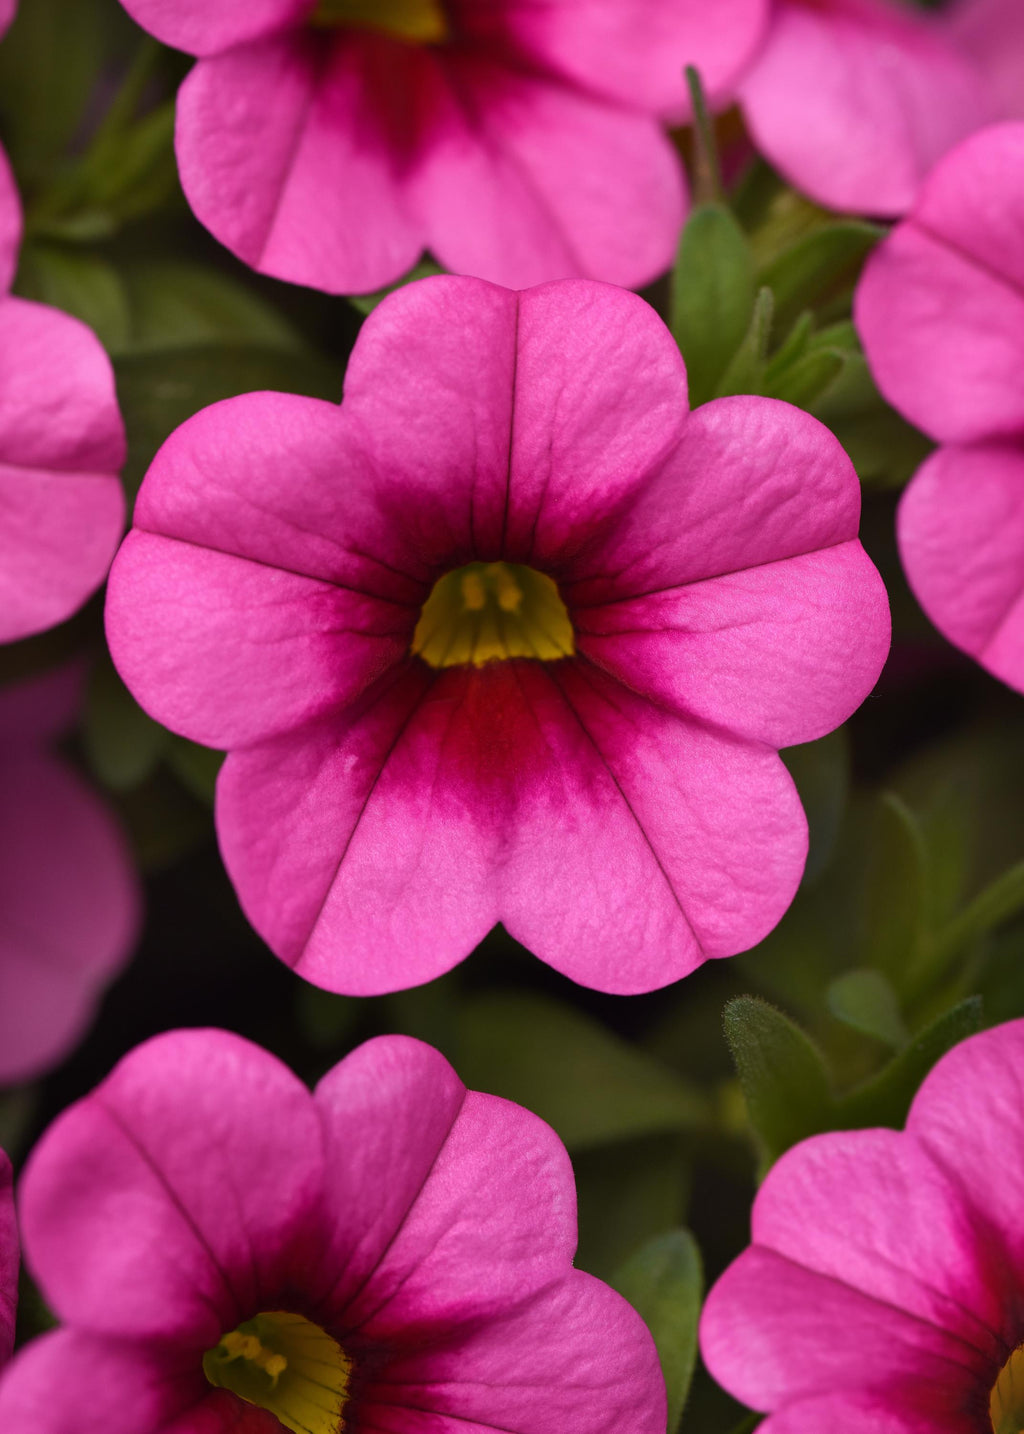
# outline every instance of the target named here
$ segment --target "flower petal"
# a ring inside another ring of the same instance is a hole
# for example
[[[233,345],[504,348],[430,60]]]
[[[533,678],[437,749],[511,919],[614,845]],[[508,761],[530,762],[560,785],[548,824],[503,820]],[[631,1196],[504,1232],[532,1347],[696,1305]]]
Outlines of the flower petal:
[[[929,1073],[913,1102],[907,1126],[962,1193],[977,1218],[978,1228],[992,1243],[995,1268],[992,1277],[993,1293],[1007,1311],[1014,1311],[1024,1271],[1024,1233],[1014,1211],[1012,1192],[1018,1175],[1024,1179],[1024,1078],[1021,1073],[1021,1058],[1024,1051],[1024,1021],[1017,1020],[988,1030],[957,1045]]]
[[[976,1434],[978,1427],[974,1389],[952,1390],[940,1388],[935,1391],[921,1390],[864,1394],[827,1395],[788,1404],[759,1426],[763,1434],[820,1434],[823,1429],[832,1434],[918,1434]],[[960,1408],[954,1401],[959,1396]]]
[[[1024,12],[1016,0],[956,0],[942,13],[955,43],[981,66],[988,96],[999,116],[1006,118],[1024,119]]]
[[[370,292],[394,281],[412,267],[423,249],[423,236],[408,212],[397,181],[391,100],[413,82],[415,55],[389,40],[340,35],[325,47],[324,37],[296,33],[247,44],[199,62],[182,87],[178,97],[177,152],[183,188],[196,215],[221,242],[258,271],[334,293]]]
[[[427,979],[459,961],[499,918],[541,958],[588,986],[620,993],[650,990],[680,977],[709,955],[726,955],[756,943],[784,913],[799,880],[806,852],[806,824],[790,779],[775,754],[674,718],[591,668],[524,661],[495,663],[479,670],[452,667],[434,678],[417,665],[383,691],[350,726],[306,730],[301,748],[283,741],[229,756],[218,790],[218,826],[223,854],[247,914],[276,951],[316,983],[358,995],[395,989]]]
[[[782,1404],[815,1396],[934,1390],[956,1408],[966,1390],[973,1393],[991,1372],[991,1361],[953,1335],[831,1277],[813,1271],[755,1244],[734,1261],[710,1291],[700,1323],[701,1353],[713,1377],[739,1400],[759,1410],[775,1410]]]
[[[65,765],[47,754],[22,751],[0,757],[0,907],[0,1084],[36,1077],[63,1057],[82,1035],[102,987],[129,955],[140,925],[140,890],[125,842],[113,818],[97,796]]]
[[[942,448],[925,462],[902,497],[898,515],[898,533],[901,557],[911,585],[925,611],[944,635],[1004,681],[1024,692],[1024,450],[1006,445]]]
[[[73,659],[27,678],[0,686],[0,749],[37,748],[66,736],[78,722],[84,701],[88,664],[78,659]]]
[[[13,1350],[20,1260],[18,1233],[13,1196],[11,1164],[5,1153],[0,1149],[0,1370],[6,1364]]]
[[[576,560],[561,587],[570,611],[645,595],[835,547],[857,539],[860,514],[860,487],[853,465],[834,436],[812,416],[788,404],[759,397],[742,396],[719,399],[691,413],[681,436],[649,481],[637,487],[611,524],[599,532]]]
[[[22,1349],[0,1384],[0,1418],[5,1434],[279,1434],[280,1426],[274,1416],[211,1388],[203,1376],[200,1351],[177,1351],[159,1346],[102,1339],[76,1331],[60,1330],[41,1335]]]
[[[1024,124],[1009,124],[987,128],[958,147],[932,172],[910,217],[871,255],[856,294],[855,317],[875,379],[887,399],[914,423],[941,442],[967,442],[1024,430],[1024,392],[1018,378],[1024,361],[1024,261],[1018,241],[1024,214]]]
[[[849,542],[809,554],[602,607],[573,611],[579,650],[626,685],[675,709],[777,748],[817,738],[834,729],[859,706],[876,682],[889,648],[888,600],[880,576],[858,542]]]
[[[420,218],[427,245],[445,267],[518,288],[560,278],[590,276],[634,288],[649,282],[670,267],[684,215],[685,181],[679,157],[656,120],[525,69],[456,50],[422,64],[422,107],[430,117],[418,142],[417,157],[403,180],[411,208]]]
[[[740,87],[741,104],[755,144],[795,186],[830,208],[872,214],[899,214],[909,208],[924,176],[944,151],[990,117],[975,70],[925,17],[880,0],[832,0],[824,7],[778,0],[766,47]]]
[[[618,1293],[581,1271],[574,1271],[504,1315],[468,1325],[463,1332],[427,1350],[413,1347],[393,1360],[364,1394],[367,1420],[385,1430],[438,1430],[440,1434],[456,1434],[456,1429],[516,1430],[518,1434],[565,1434],[566,1430],[586,1429],[589,1434],[662,1434],[666,1418],[664,1387],[652,1338],[638,1316]]]
[[[96,1090],[64,1112],[35,1147],[22,1182],[20,1208],[26,1256],[50,1304],[63,1318],[91,1332],[190,1341],[202,1351],[288,1286],[296,1264],[319,1238],[318,1213],[323,1167],[321,1125],[308,1090],[268,1053],[225,1031],[176,1031],[154,1038],[131,1052]]]
[[[137,23],[164,43],[197,55],[210,55],[298,23],[309,13],[312,0],[231,0],[123,0],[125,8]]]

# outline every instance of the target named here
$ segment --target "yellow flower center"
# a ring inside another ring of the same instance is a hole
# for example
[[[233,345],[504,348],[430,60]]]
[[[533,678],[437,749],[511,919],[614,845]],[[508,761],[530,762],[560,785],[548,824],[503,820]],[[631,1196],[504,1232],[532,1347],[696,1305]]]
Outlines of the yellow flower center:
[[[527,658],[553,662],[573,655],[575,648],[573,630],[567,611],[554,582],[547,576],[525,565],[497,562],[471,564],[446,574],[436,582],[422,610],[413,638],[412,651],[434,668],[471,664],[478,667],[495,660]]]
[[[434,43],[447,39],[448,27],[442,0],[319,0],[309,22],[318,27],[347,27],[377,30],[411,42]]]
[[[350,1389],[351,1363],[338,1343],[320,1327],[298,1315],[281,1311],[261,1313],[227,1334],[203,1358],[203,1370],[211,1385],[232,1391],[236,1396],[273,1414],[291,1434],[340,1434],[344,1427],[342,1416]]]
[[[991,1421],[994,1434],[1021,1434],[1024,1429],[1024,1344],[1013,1351],[1000,1373],[991,1392],[989,1407]]]

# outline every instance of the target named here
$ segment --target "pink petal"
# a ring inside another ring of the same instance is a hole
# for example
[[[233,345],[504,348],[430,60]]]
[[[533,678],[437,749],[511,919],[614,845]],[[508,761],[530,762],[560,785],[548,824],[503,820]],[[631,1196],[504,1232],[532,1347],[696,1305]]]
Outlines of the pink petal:
[[[941,449],[925,462],[902,497],[897,521],[900,552],[909,581],[924,610],[944,635],[995,675],[1019,690],[1024,690],[1024,449],[990,443],[974,447]]]
[[[645,595],[810,554],[857,540],[860,512],[860,486],[851,462],[834,436],[817,420],[794,406],[769,399],[743,396],[716,400],[691,413],[682,434],[653,478],[639,488],[607,528],[598,530],[561,584],[571,611]]]
[[[279,1434],[281,1426],[273,1416],[209,1386],[202,1372],[202,1351],[101,1339],[77,1331],[57,1330],[35,1339],[20,1352],[0,1384],[0,1418],[5,1434]]]
[[[19,299],[0,300],[0,559],[0,641],[10,641],[48,627],[70,615],[103,580],[123,525],[124,500],[116,475],[124,459],[124,438],[109,361],[90,330],[61,312]]]
[[[3,753],[0,763],[0,913],[0,1085],[37,1076],[56,1063],[76,1045],[91,1018],[101,990],[126,959],[134,945],[140,922],[140,890],[125,842],[113,818],[96,795],[63,763],[43,752],[26,750]]]
[[[649,990],[679,978],[709,955],[726,955],[756,943],[780,919],[800,878],[806,847],[806,823],[789,779],[774,753],[717,736],[637,698],[593,669],[516,661],[476,670],[451,669],[434,678],[415,668],[383,691],[351,727],[306,731],[301,747],[286,740],[229,756],[218,792],[218,828],[225,860],[249,917],[277,952],[316,983],[358,994],[394,989],[430,978],[460,960],[499,918],[541,958],[589,986],[620,993]]]
[[[464,1091],[436,1052],[403,1039],[385,1036],[336,1069],[318,1089],[317,1101],[328,1113],[328,1154],[332,1206],[346,1211],[348,1230],[335,1247],[366,1231],[326,1300],[318,1303],[334,1326],[375,1347],[419,1347],[456,1325],[485,1320],[530,1297],[569,1270],[576,1243],[576,1203],[572,1171],[565,1149],[550,1127],[526,1109],[495,1097]],[[354,1084],[356,1105],[348,1102]],[[377,1169],[385,1179],[370,1179]]]
[[[712,1288],[704,1308],[700,1328],[701,1353],[713,1377],[742,1402],[764,1411],[814,1396],[926,1391],[954,1408],[989,1381],[993,1365],[968,1344],[928,1322],[864,1294],[839,1280],[815,1272],[755,1244],[738,1258]]]
[[[298,23],[306,17],[316,0],[123,0],[125,8],[139,24],[164,43],[197,55],[210,55]]]
[[[954,1048],[931,1071],[914,1100],[906,1127],[924,1146],[962,1194],[991,1243],[996,1264],[992,1279],[993,1294],[1007,1311],[1013,1311],[1024,1270],[1024,1238],[1013,1197],[1015,1183],[1024,1176],[1024,1101],[1022,1097],[1021,1055],[1024,1050],[1024,1021],[1014,1021],[974,1036]]]
[[[272,1056],[238,1037],[221,1031],[177,1031],[154,1038],[125,1057],[98,1089],[63,1113],[35,1147],[22,1182],[20,1211],[27,1258],[50,1304],[63,1318],[90,1331],[140,1339],[185,1340],[202,1350],[286,1289],[297,1261],[318,1235],[317,1214],[323,1160],[320,1121],[307,1089]]]
[[[0,1370],[5,1365],[13,1350],[20,1260],[19,1242],[13,1195],[11,1164],[5,1153],[0,1149]]]
[[[875,1394],[847,1394],[812,1398],[787,1405],[759,1426],[763,1434],[820,1434],[823,1429],[832,1434],[977,1434],[977,1390],[965,1389],[958,1409],[944,1390],[929,1399],[929,1391],[916,1391],[912,1394],[891,1391]]]
[[[421,87],[424,128],[404,184],[411,209],[418,215],[427,246],[446,268],[519,288],[558,278],[590,276],[637,288],[670,268],[684,216],[685,184],[679,157],[656,120],[527,70],[459,50],[422,61]]]
[[[1020,253],[1019,235],[1024,218],[1024,125],[1007,125],[986,129],[957,148],[931,175],[911,216],[870,257],[856,295],[855,316],[875,379],[887,398],[906,416],[940,442],[967,442],[1024,429],[1024,392],[1018,378],[1024,359],[1024,254]]]
[[[952,40],[973,58],[981,68],[988,96],[997,114],[1006,118],[1024,119],[1024,12],[1017,0],[956,0],[943,14],[948,21]]]
[[[183,188],[196,215],[222,243],[259,271],[335,293],[371,291],[395,280],[413,266],[423,249],[423,235],[405,208],[396,171],[397,156],[389,101],[412,81],[410,76],[387,74],[396,64],[412,68],[417,62],[414,50],[383,39],[338,37],[326,51],[324,37],[297,33],[248,44],[199,62],[181,88],[178,105],[177,152]]]
[[[0,295],[5,295],[14,277],[22,234],[22,210],[15,180],[5,153],[0,147]],[[5,27],[5,11],[0,0],[0,35]],[[13,3],[6,18],[8,23],[13,13]]]
[[[707,91],[716,96],[724,93],[750,58],[762,34],[769,9],[765,0],[678,0],[669,6],[658,0],[552,0],[509,0],[497,7],[462,0],[457,6],[462,23],[481,36],[495,31],[557,72],[568,76],[584,87],[637,107],[676,115],[685,110],[687,103],[683,71],[688,63],[698,68]]]
[[[88,669],[84,661],[74,659],[28,678],[0,687],[0,750],[18,747],[40,747],[68,734],[81,715]]]
[[[751,1219],[754,1243],[958,1337],[1000,1365],[1005,1315],[994,1290],[991,1250],[961,1194],[914,1139],[901,1131],[869,1130],[825,1134],[799,1143],[773,1167],[758,1194]]]
[[[0,35],[2,35],[13,21],[18,5],[18,0],[0,0]]]
[[[975,70],[944,38],[939,27],[911,10],[882,0],[831,0],[824,6],[778,0],[766,47],[739,89],[744,113],[756,145],[790,182],[827,207],[871,214],[898,214],[908,209],[925,174],[947,149],[989,117]]]
[[[653,1342],[645,1326],[629,1305],[610,1288],[582,1272],[574,1271],[502,1317],[468,1325],[463,1333],[426,1350],[414,1348],[393,1361],[365,1394],[365,1416],[369,1426],[402,1434],[457,1434],[468,1429],[528,1434],[663,1434],[666,1419],[664,1390]]]
[[[777,748],[813,739],[833,730],[860,705],[877,680],[889,648],[888,598],[878,573],[858,542],[849,542],[795,558],[605,606],[573,610],[579,650],[631,688],[681,711]]]

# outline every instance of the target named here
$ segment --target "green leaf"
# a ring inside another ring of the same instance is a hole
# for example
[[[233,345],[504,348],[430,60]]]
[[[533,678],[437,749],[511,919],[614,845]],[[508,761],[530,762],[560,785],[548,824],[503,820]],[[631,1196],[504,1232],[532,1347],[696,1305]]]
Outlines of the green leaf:
[[[773,259],[761,271],[760,282],[772,289],[775,300],[777,321],[783,329],[794,322],[803,310],[814,310],[852,285],[867,254],[886,231],[876,226],[858,221],[843,221],[806,235]]]
[[[575,1264],[606,1281],[644,1243],[684,1220],[690,1180],[689,1166],[683,1137],[662,1133],[574,1151],[573,1164],[578,1194],[579,1222],[579,1246]]]
[[[792,1145],[810,1135],[829,1128],[834,1104],[829,1074],[822,1056],[810,1038],[792,1020],[775,1007],[757,997],[743,996],[730,1001],[724,1011],[725,1032],[747,1104],[749,1118],[769,1164]]]
[[[836,1017],[855,1030],[872,1037],[896,1049],[903,1047],[909,1038],[903,1019],[898,998],[891,984],[881,972],[868,968],[851,970],[833,981],[828,990],[827,997],[829,1008]]]
[[[871,1081],[851,1092],[837,1102],[833,1128],[857,1128],[875,1126],[902,1127],[914,1096],[928,1072],[947,1051],[982,1028],[982,1001],[972,996],[946,1012],[920,1033]]]
[[[458,1069],[468,1086],[512,1099],[547,1119],[568,1146],[578,1150],[623,1138],[706,1125],[709,1115],[705,1099],[670,1070],[575,1008],[539,995],[511,991],[489,993],[467,1000],[460,1009]]]
[[[690,99],[694,145],[693,193],[697,204],[722,202],[724,198],[724,187],[716,134],[700,73],[693,65],[686,65],[684,73]]]
[[[898,990],[905,990],[914,979],[922,954],[926,950],[927,888],[927,851],[924,836],[913,811],[892,792],[881,794],[872,813],[868,835],[868,864],[864,897],[865,929],[863,964],[876,967],[888,975]]]
[[[698,1325],[703,1293],[703,1268],[699,1249],[688,1229],[676,1229],[654,1238],[637,1251],[613,1276],[611,1283],[634,1307],[648,1326],[655,1341],[668,1395],[668,1434],[674,1434],[679,1427],[696,1364]]]
[[[128,300],[118,271],[105,259],[77,248],[37,239],[25,244],[21,253],[14,292],[23,297],[61,309],[79,319],[91,328],[109,352],[116,352],[127,344],[131,323]]]
[[[983,935],[1024,911],[1024,861],[1002,874],[969,903],[949,924],[941,933],[936,942],[935,963],[941,965],[951,956],[970,945]]]
[[[171,741],[171,735],[141,709],[122,682],[111,662],[105,661],[96,666],[91,675],[87,694],[82,733],[86,757],[93,772],[104,785],[114,791],[126,791],[139,785],[154,771]]]
[[[127,347],[135,354],[242,341],[269,348],[302,349],[305,341],[277,310],[241,283],[222,272],[193,263],[165,260],[126,263],[121,271],[131,315],[131,341]]]
[[[849,743],[845,728],[840,728],[825,737],[784,751],[780,753],[795,783],[808,820],[810,842],[804,881],[813,881],[826,866],[835,848],[849,796],[850,782],[850,764]]]
[[[695,407],[713,397],[718,383],[750,328],[756,294],[753,261],[747,240],[731,212],[722,204],[706,204],[693,211],[683,232],[673,278],[670,324],[686,363],[691,405]]]
[[[814,349],[794,362],[784,366],[769,363],[763,387],[764,394],[808,409],[840,377],[848,357],[837,349]]]
[[[363,315],[368,315],[392,292],[412,282],[446,272],[433,260],[425,256],[414,268],[397,281],[374,293],[366,295],[347,295],[349,303]]]
[[[766,358],[773,324],[774,302],[771,290],[762,287],[757,295],[747,332],[715,390],[716,397],[738,394],[759,394],[762,390],[766,366]]]
[[[883,489],[903,487],[934,446],[884,403],[872,380],[862,355],[850,354],[840,375],[814,403],[812,411],[840,440],[854,464],[862,483]]]

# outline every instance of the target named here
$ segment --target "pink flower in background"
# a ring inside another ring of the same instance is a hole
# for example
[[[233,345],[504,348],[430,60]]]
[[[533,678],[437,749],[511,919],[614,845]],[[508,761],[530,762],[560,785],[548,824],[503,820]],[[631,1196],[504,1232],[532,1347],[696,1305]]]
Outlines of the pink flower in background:
[[[98,797],[66,763],[48,749],[73,723],[81,703],[81,669],[66,667],[0,691],[0,957],[0,1085],[31,1079],[58,1063],[77,1044],[90,1021],[101,992],[131,952],[139,927],[140,895],[134,869],[116,822]]]
[[[13,1197],[11,1166],[6,1154],[0,1149],[0,1371],[6,1363],[13,1351],[17,1302],[19,1263],[19,1244]]]
[[[943,17],[948,20],[952,39],[979,67],[993,111],[993,118],[1024,119],[1024,7],[1019,0],[955,0]]]
[[[571,1264],[576,1242],[575,1189],[567,1153],[549,1127],[519,1105],[466,1090],[439,1052],[407,1037],[383,1037],[359,1047],[310,1092],[271,1055],[226,1031],[181,1031],[160,1036],[132,1052],[94,1092],[61,1115],[33,1152],[18,1195],[26,1261],[65,1327],[26,1346],[0,1383],[0,1425],[7,1434],[267,1434],[283,1428],[308,1434],[459,1434],[664,1434],[666,1395],[652,1339],[626,1300]]]
[[[8,295],[21,234],[21,210],[6,158],[0,152],[0,642],[8,642],[42,631],[69,617],[102,582],[124,525],[124,500],[118,474],[125,458],[125,442],[110,363],[98,340],[83,324],[58,310]]]
[[[232,252],[262,272],[336,293],[374,290],[401,277],[428,248],[444,267],[519,287],[558,277],[588,276],[637,287],[669,268],[679,236],[685,200],[682,168],[660,120],[684,109],[683,67],[698,64],[711,90],[725,89],[749,58],[760,36],[767,0],[566,0],[178,0],[123,0],[130,13],[157,37],[201,57],[179,95],[177,150],[183,186],[196,215]]]
[[[834,437],[807,413],[763,397],[725,398],[688,415],[683,361],[665,326],[641,299],[606,285],[570,280],[517,294],[476,280],[443,277],[408,286],[385,301],[365,324],[349,364],[343,407],[283,394],[251,394],[204,410],[168,440],[143,483],[131,532],[111,572],[107,626],[113,657],[139,701],[170,728],[230,752],[218,785],[217,822],[223,854],[247,915],[274,950],[308,980],[356,995],[393,990],[430,980],[463,959],[498,921],[543,959],[583,984],[619,994],[653,989],[758,942],[786,911],[804,866],[807,826],[777,748],[828,733],[854,710],[875,683],[889,644],[888,608],[881,580],[857,541],[860,495],[854,470]]]
[[[755,144],[791,184],[828,208],[872,215],[897,215],[908,209],[928,169],[951,146],[992,117],[976,67],[938,21],[903,0],[776,0],[765,47],[739,87],[739,99]]]
[[[905,1131],[869,1130],[818,1135],[793,1148],[772,1168],[754,1203],[751,1244],[711,1290],[701,1324],[701,1350],[712,1375],[742,1402],[771,1414],[763,1434],[871,1431],[878,1434],[1009,1434],[1024,1425],[1024,1240],[1019,1212],[1024,1180],[1024,1115],[1020,1079],[1024,1048],[1024,1022],[1016,1021],[973,1037],[948,1053],[930,1073],[913,1103]]]
[[[874,377],[887,400],[944,447],[925,462],[901,499],[898,522],[900,552],[910,583],[927,614],[946,637],[1005,682],[1024,691],[1024,360],[1024,124],[993,126],[968,140],[934,169],[909,217],[870,258],[856,296],[855,317]]]

